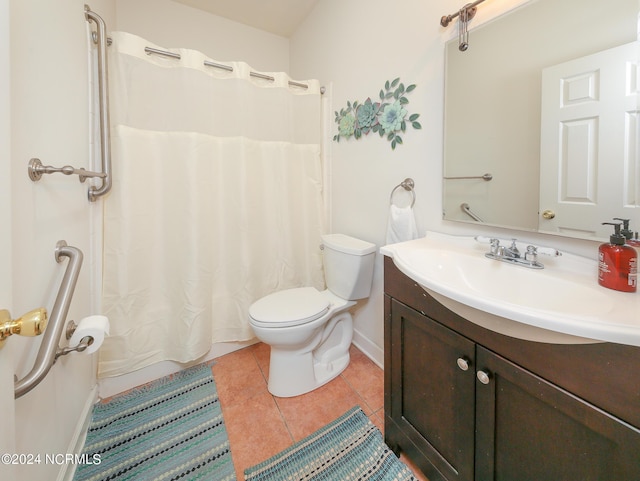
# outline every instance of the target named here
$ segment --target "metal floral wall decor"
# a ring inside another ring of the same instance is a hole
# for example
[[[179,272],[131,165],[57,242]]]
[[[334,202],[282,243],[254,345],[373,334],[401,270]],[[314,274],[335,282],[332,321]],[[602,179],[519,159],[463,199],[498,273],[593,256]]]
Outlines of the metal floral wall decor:
[[[415,89],[416,85],[412,84],[406,87],[400,81],[400,77],[390,81],[386,81],[384,88],[379,92],[380,102],[373,102],[370,97],[363,103],[347,101],[347,107],[335,112],[335,121],[338,125],[338,133],[333,137],[334,141],[339,142],[341,137],[348,139],[353,136],[356,140],[372,132],[377,133],[391,142],[391,148],[395,149],[397,144],[403,144],[401,133],[405,133],[408,123],[415,129],[421,129],[421,125],[417,120],[420,115],[416,113],[409,115],[406,107],[409,102],[406,95]]]

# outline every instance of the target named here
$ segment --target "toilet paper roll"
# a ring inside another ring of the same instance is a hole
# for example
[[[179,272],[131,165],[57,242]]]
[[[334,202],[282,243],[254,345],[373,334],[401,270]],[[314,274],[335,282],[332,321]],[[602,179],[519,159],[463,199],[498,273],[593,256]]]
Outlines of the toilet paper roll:
[[[83,353],[90,354],[98,350],[101,346],[104,340],[105,335],[109,335],[109,322],[107,317],[102,315],[91,315],[79,321],[78,326],[72,335],[69,341],[69,347],[76,347],[84,337],[89,336],[93,337],[93,343],[84,350]]]

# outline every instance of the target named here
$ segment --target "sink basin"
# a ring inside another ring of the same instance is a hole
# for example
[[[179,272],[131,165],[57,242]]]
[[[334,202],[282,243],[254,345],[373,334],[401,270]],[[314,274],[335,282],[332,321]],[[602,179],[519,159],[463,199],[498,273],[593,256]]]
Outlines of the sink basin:
[[[610,342],[640,346],[640,293],[624,293],[601,287],[597,281],[597,262],[593,260],[566,253],[556,259],[541,255],[537,258],[545,265],[545,269],[533,269],[489,259],[483,255],[490,248],[467,236],[453,236],[429,231],[425,237],[415,240],[381,247],[381,253],[390,257],[399,270],[412,279],[446,307],[474,323],[509,336],[540,342],[573,344],[577,343]],[[523,252],[527,245],[517,245]]]

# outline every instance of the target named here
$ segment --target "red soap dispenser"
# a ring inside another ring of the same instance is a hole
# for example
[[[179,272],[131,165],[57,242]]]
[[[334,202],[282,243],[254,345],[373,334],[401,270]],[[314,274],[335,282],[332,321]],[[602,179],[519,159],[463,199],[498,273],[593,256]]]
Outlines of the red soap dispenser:
[[[629,229],[629,225],[630,219],[615,218],[612,220],[618,220],[622,222],[622,227],[620,232],[625,238],[626,244],[637,249],[640,249],[640,241],[638,238],[638,233],[636,232],[634,237],[633,231]]]
[[[599,259],[598,280],[599,284],[607,288],[625,292],[635,292],[637,289],[637,251],[633,248],[625,245],[625,238],[621,233],[621,224],[617,223],[605,223],[603,225],[614,225],[614,234],[610,236],[610,243],[601,244],[599,248]]]

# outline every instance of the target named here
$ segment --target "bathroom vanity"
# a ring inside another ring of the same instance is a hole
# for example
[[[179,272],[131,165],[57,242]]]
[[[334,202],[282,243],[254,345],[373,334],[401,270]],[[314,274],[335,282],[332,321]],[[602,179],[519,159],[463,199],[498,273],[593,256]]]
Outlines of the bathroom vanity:
[[[591,342],[570,344],[525,340],[488,329],[455,313],[436,300],[424,287],[400,271],[388,254],[384,259],[385,373],[385,441],[397,453],[402,452],[418,466],[431,481],[452,480],[494,480],[541,481],[640,480],[640,347],[611,342]]]

